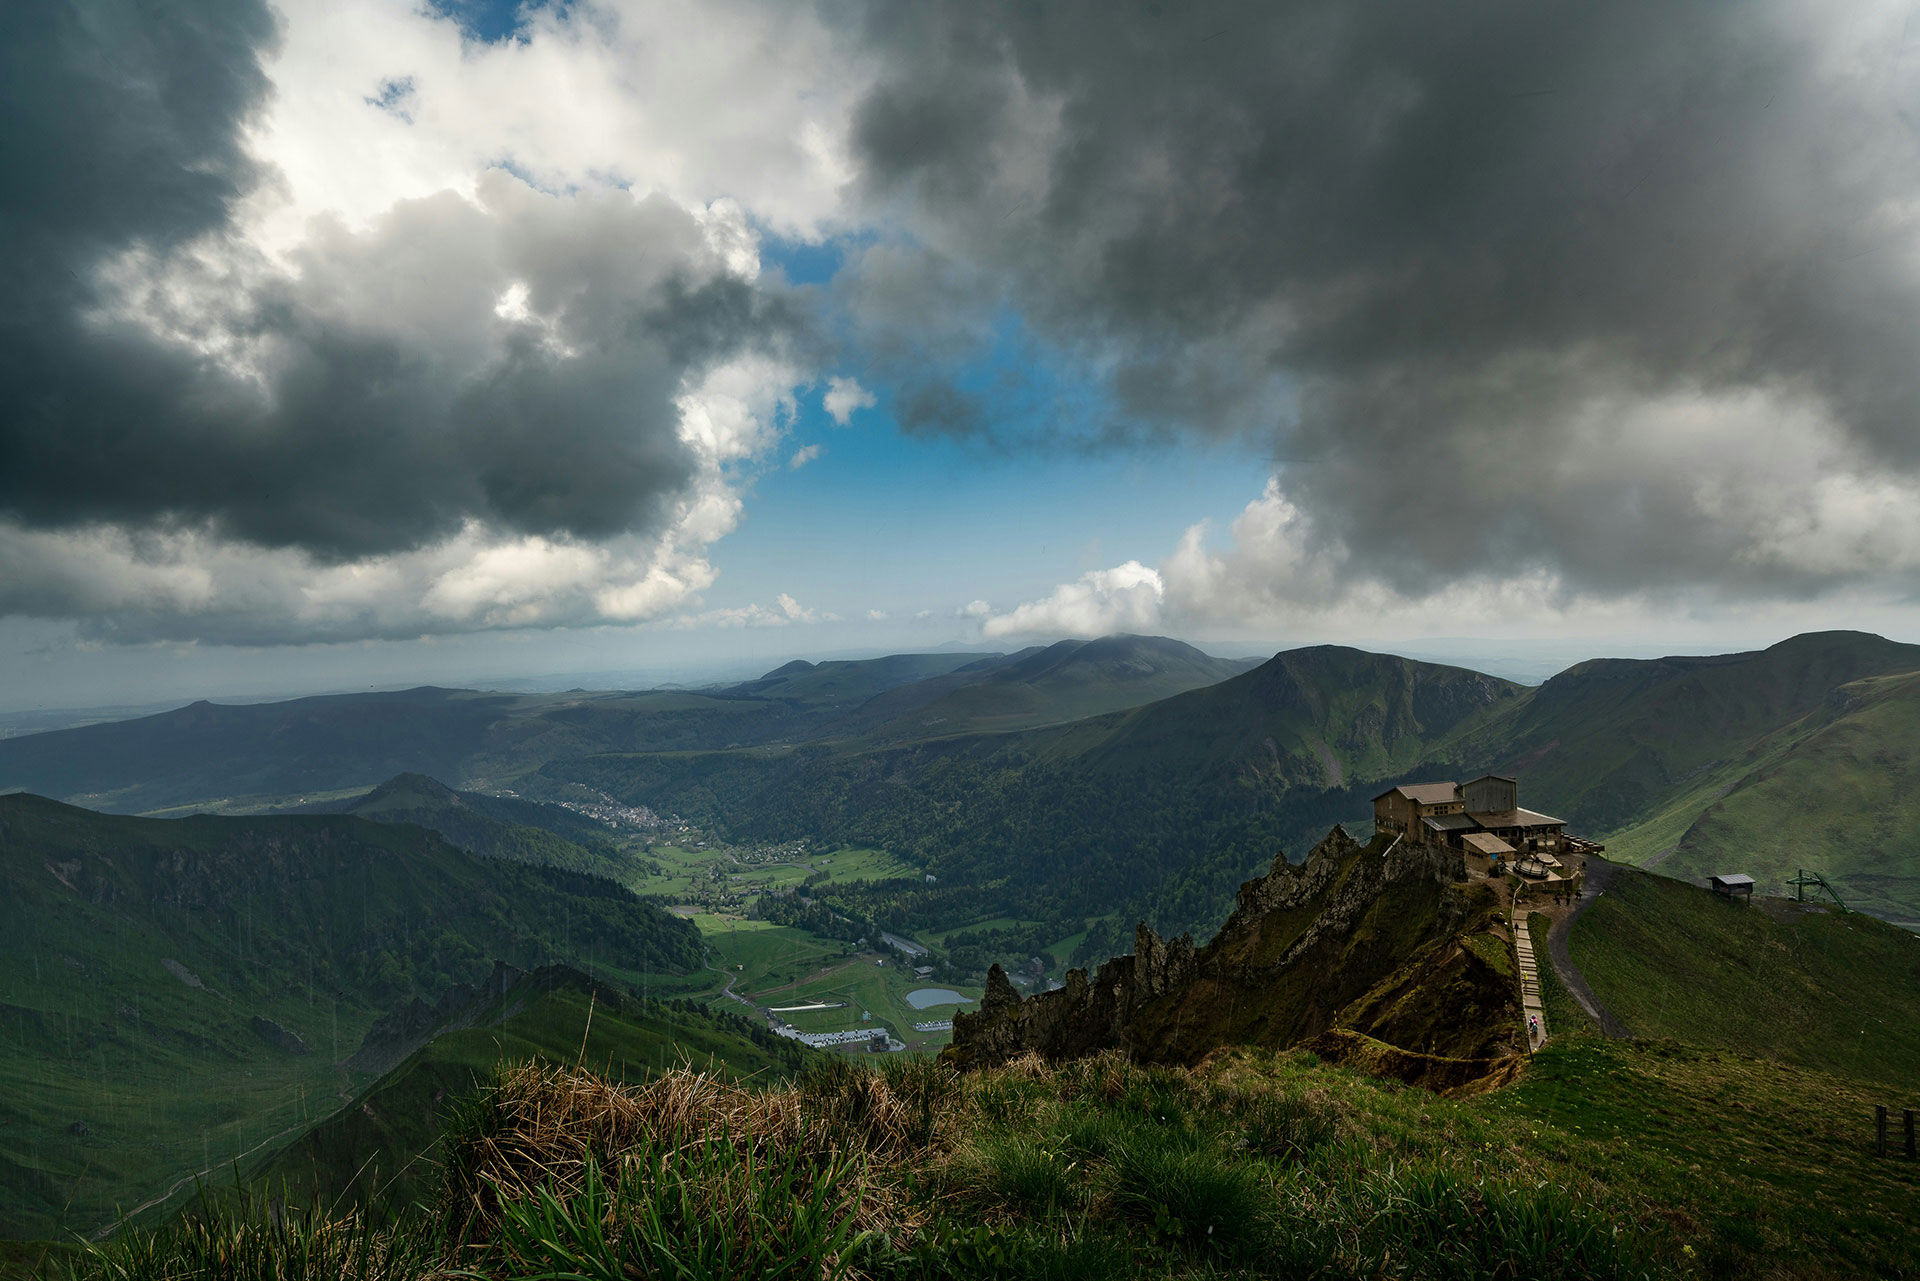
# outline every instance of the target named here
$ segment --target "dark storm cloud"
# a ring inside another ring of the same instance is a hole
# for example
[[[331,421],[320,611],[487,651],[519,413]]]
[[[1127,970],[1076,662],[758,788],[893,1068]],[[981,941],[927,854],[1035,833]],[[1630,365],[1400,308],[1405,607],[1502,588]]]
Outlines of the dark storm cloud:
[[[1920,205],[1920,42],[1920,20],[1894,9],[1748,3],[1245,5],[968,3],[875,9],[864,30],[888,69],[855,118],[867,199],[909,213],[916,250],[990,274],[989,306],[1013,306],[1047,341],[1101,363],[1120,427],[1270,432],[1288,495],[1369,571],[1405,584],[1530,562],[1602,591],[1709,578],[1800,590],[1819,575],[1755,558],[1752,529],[1701,498],[1693,481],[1726,473],[1727,454],[1775,448],[1777,424],[1798,414],[1810,485],[1829,467],[1910,477],[1920,463],[1920,302],[1914,212]],[[1672,418],[1595,449],[1596,417],[1648,406]]]
[[[0,133],[0,224],[7,244],[5,318],[13,327],[54,302],[72,301],[81,289],[76,279],[98,253],[139,240],[162,248],[224,224],[231,205],[257,178],[236,137],[236,125],[261,104],[269,88],[258,58],[276,39],[277,25],[268,7],[257,0],[213,0],[185,7],[110,2],[76,5],[49,2],[6,5],[0,16],[0,107],[6,126]]]
[[[703,369],[745,350],[777,345],[796,327],[793,315],[721,266],[695,217],[670,201],[615,192],[545,196],[496,171],[473,202],[449,194],[401,204],[363,233],[322,232],[298,251],[298,276],[283,274],[229,234],[235,202],[274,175],[253,168],[237,139],[270,90],[259,65],[276,32],[264,5],[160,6],[100,2],[5,7],[5,182],[0,211],[8,251],[0,339],[0,514],[28,526],[204,527],[222,536],[339,560],[417,547],[476,521],[504,531],[596,539],[659,528],[698,466],[679,434],[676,398]],[[495,313],[514,288],[524,306]]]

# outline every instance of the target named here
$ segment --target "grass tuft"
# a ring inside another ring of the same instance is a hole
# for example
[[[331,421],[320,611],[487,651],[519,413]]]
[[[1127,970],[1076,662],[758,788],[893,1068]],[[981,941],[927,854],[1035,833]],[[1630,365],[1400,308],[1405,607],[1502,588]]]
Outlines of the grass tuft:
[[[453,1115],[441,1196],[392,1220],[282,1210],[267,1202],[233,1203],[156,1231],[129,1230],[81,1262],[85,1281],[271,1281],[322,1276],[341,1281],[823,1277],[854,1281],[967,1278],[1298,1276],[1436,1279],[1920,1275],[1920,1259],[1902,1216],[1920,1190],[1908,1163],[1873,1160],[1838,1134],[1805,1159],[1780,1147],[1791,1132],[1803,1146],[1832,1098],[1860,1111],[1848,1082],[1675,1046],[1574,1037],[1539,1052],[1518,1087],[1462,1101],[1397,1087],[1298,1055],[1232,1050],[1193,1070],[1149,1069],[1110,1055],[1052,1067],[1036,1060],[957,1077],[935,1063],[842,1061],[794,1082],[754,1089],[688,1070],[624,1087],[582,1071],[549,1067],[509,1068]],[[1774,1205],[1787,1189],[1821,1212],[1818,1220]],[[1789,1185],[1804,1164],[1819,1181]]]

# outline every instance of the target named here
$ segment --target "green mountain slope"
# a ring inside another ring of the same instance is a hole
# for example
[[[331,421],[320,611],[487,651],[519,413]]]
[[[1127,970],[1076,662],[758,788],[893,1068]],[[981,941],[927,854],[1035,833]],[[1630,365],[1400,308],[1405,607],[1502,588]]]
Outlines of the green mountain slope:
[[[1567,819],[1576,831],[1603,836],[1645,820],[1716,772],[1743,759],[1765,739],[1824,706],[1841,685],[1867,677],[1920,670],[1920,648],[1853,631],[1803,634],[1762,651],[1713,657],[1648,660],[1597,660],[1575,666],[1531,692],[1447,754],[1464,770],[1492,766],[1522,779],[1524,802]]]
[[[1568,939],[1572,958],[1601,1001],[1637,1036],[1669,1038],[1859,1078],[1909,1084],[1920,1079],[1920,936],[1860,914],[1848,915],[1757,897],[1750,903],[1725,900],[1706,890],[1662,876],[1621,868],[1610,887],[1574,923]]]
[[[762,698],[818,705],[854,707],[896,688],[938,678],[962,668],[999,660],[1002,654],[954,653],[905,654],[866,660],[832,660],[816,663],[796,659],[756,680],[717,690],[736,697]]]
[[[622,880],[626,862],[607,840],[590,837],[584,846],[539,826],[497,818],[497,812],[529,815],[575,828],[592,822],[559,806],[541,805],[456,791],[425,775],[401,774],[362,796],[326,807],[326,811],[349,814],[384,823],[412,823],[437,833],[458,847],[486,857],[569,869]]]
[[[211,1169],[311,1124],[353,1080],[341,1066],[376,1017],[397,1003],[484,977],[497,957],[527,968],[560,960],[637,983],[701,964],[697,932],[611,882],[567,871],[474,857],[420,828],[342,816],[152,820],[98,814],[29,795],[0,799],[0,1076],[0,1235],[94,1228],[192,1172]]]
[[[464,781],[476,756],[507,751],[497,726],[529,708],[560,701],[422,687],[405,692],[317,697],[278,703],[231,706],[202,702],[158,715],[0,741],[0,788],[18,788],[99,808],[128,812],[229,798],[280,797],[374,786],[398,773],[415,772]]]
[[[1328,788],[1384,777],[1427,758],[1440,743],[1515,703],[1525,692],[1521,686],[1473,671],[1336,646],[1319,646],[1283,652],[1240,677],[1135,711],[1084,754],[1089,763],[1103,769],[1202,775],[1219,770],[1266,778],[1285,785]]]
[[[683,1063],[714,1069],[731,1078],[776,1079],[796,1074],[815,1054],[739,1017],[692,1005],[637,1000],[567,967],[553,966],[525,975],[501,994],[483,993],[472,1008],[459,1011],[446,1028],[326,1120],[245,1171],[246,1179],[295,1205],[339,1206],[356,1202],[403,1204],[429,1197],[441,1186],[436,1145],[450,1110],[504,1065],[538,1060],[566,1064],[582,1063],[612,1080],[638,1082]]]
[[[938,878],[938,889],[876,888],[905,924],[946,926],[992,917],[1137,915],[1174,932],[1218,923],[1236,885],[1281,847],[1301,848],[1330,822],[1364,820],[1370,795],[1385,783],[1419,777],[1465,777],[1491,768],[1519,776],[1525,803],[1560,816],[1634,861],[1672,852],[1674,872],[1741,870],[1772,878],[1803,864],[1833,874],[1865,905],[1904,919],[1920,919],[1920,813],[1909,815],[1910,780],[1920,769],[1920,686],[1880,678],[1920,670],[1920,648],[1853,632],[1800,636],[1757,653],[1647,661],[1594,660],[1532,690],[1474,672],[1338,647],[1291,650],[1239,676],[1126,711],[1020,732],[966,735],[876,747],[852,741],[771,751],[613,754],[553,761],[528,790],[576,780],[629,801],[697,816],[751,840],[808,835],[877,845],[908,856]],[[1126,940],[1111,923],[1085,944],[1088,959]],[[874,700],[899,702],[939,684],[926,681]],[[997,664],[1002,671],[1047,660],[1039,650]],[[977,671],[942,678],[974,681],[959,694],[987,687]]]
[[[1624,856],[1657,863],[1667,874],[1702,877],[1719,872],[1742,871],[1759,878],[1765,892],[1785,894],[1785,880],[1802,867],[1818,870],[1856,908],[1907,921],[1920,920],[1920,673],[1866,679],[1841,686],[1820,708],[1767,739],[1744,758],[1706,780],[1660,816],[1621,833],[1614,842]]]
[[[402,692],[318,697],[280,703],[232,706],[204,702],[155,716],[0,740],[0,789],[21,789],[118,812],[283,804],[307,795],[367,789],[401,773],[424,774],[463,787],[509,778],[559,756],[608,751],[710,749],[811,735],[835,722],[839,707],[715,692],[662,691],[525,696],[427,688]]]

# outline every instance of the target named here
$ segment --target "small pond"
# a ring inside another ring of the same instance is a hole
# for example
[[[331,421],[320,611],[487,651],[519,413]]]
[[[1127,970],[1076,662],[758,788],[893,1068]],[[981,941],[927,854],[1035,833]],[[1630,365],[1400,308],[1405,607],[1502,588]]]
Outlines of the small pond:
[[[924,1009],[938,1005],[963,1004],[973,1000],[954,990],[942,988],[922,988],[907,993],[905,999],[915,1009]]]

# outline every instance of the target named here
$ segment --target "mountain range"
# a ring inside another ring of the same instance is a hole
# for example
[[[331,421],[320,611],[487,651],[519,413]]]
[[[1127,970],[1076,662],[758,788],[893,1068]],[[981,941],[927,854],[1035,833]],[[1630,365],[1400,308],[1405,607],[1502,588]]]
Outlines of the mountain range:
[[[1161,638],[1118,636],[996,655],[944,654],[782,666],[754,681],[707,690],[526,696],[430,689],[225,708],[203,703],[162,715],[0,741],[0,783],[108,810],[259,809],[288,804],[363,807],[426,822],[455,842],[496,854],[543,840],[489,824],[539,829],[575,846],[544,849],[537,861],[609,870],[581,816],[549,804],[589,794],[686,816],[740,840],[835,839],[877,844],[1002,905],[1040,893],[1090,915],[1135,910],[1174,930],[1218,922],[1234,886],[1282,845],[1302,850],[1329,822],[1354,818],[1374,791],[1400,781],[1502,772],[1519,777],[1524,801],[1634,859],[1697,875],[1736,864],[1771,882],[1813,865],[1865,908],[1901,919],[1920,919],[1920,812],[1905,801],[1920,757],[1919,648],[1857,632],[1807,634],[1750,654],[1582,662],[1534,688],[1457,668],[1329,645],[1288,651],[1252,667]],[[437,791],[391,781],[403,772],[433,777]]]
[[[911,655],[844,663],[789,663],[754,681],[706,690],[515,695],[432,689],[175,712],[0,741],[0,786],[56,792],[0,796],[0,1235],[99,1229],[123,1211],[169,1207],[212,1170],[313,1199],[421,1197],[448,1108],[504,1062],[591,1060],[614,1079],[641,1080],[691,1053],[739,1073],[800,1071],[806,1054],[762,1027],[727,1018],[742,975],[780,957],[786,985],[829,963],[894,975],[857,957],[856,935],[917,935],[945,954],[940,982],[971,983],[955,956],[1099,963],[1136,947],[1085,987],[1086,1029],[1061,1034],[1167,1063],[1192,1063],[1222,1047],[1331,1037],[1325,1055],[1436,1082],[1492,1062],[1514,1034],[1504,920],[1490,905],[1456,903],[1449,877],[1368,879],[1394,865],[1390,838],[1364,844],[1369,799],[1392,783],[1506,772],[1520,779],[1522,804],[1556,814],[1619,857],[1682,876],[1743,869],[1776,894],[1793,868],[1818,869],[1848,902],[1900,920],[1919,918],[1920,648],[1838,631],[1797,637],[1753,654],[1582,663],[1533,688],[1465,669],[1331,645],[1289,650],[1257,663],[1215,659],[1174,641],[1122,636],[994,655]],[[1911,1074],[1916,943],[1885,924],[1780,905],[1744,915],[1701,889],[1625,870],[1571,934],[1573,953],[1616,1019],[1632,1030],[1877,1082]],[[667,829],[621,830],[598,815],[645,808],[712,846],[698,876],[725,889],[776,847],[786,870],[708,935],[632,890],[693,881],[652,856]],[[1031,1022],[1071,1000],[1012,997],[1003,974],[992,1003]],[[1137,981],[1122,1025],[1100,1003],[1124,971]],[[1276,851],[1303,851],[1337,822],[1316,863],[1293,870]],[[1582,1018],[1562,1000],[1556,1026]],[[1251,912],[1264,893],[1285,910]]]

